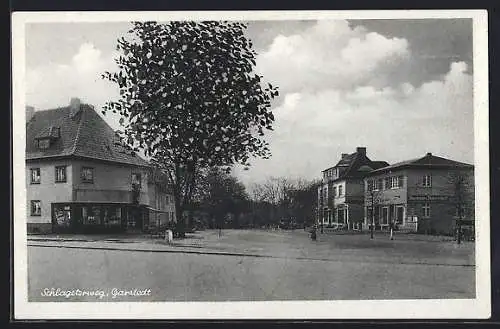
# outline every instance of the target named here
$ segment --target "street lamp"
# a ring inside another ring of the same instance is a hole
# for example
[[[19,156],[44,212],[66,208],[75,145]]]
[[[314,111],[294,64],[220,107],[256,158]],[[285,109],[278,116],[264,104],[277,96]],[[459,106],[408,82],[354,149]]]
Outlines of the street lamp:
[[[390,240],[393,240],[394,228],[395,224],[396,208],[394,208],[394,212],[392,218],[391,217],[390,228]],[[395,199],[400,199],[400,196],[394,196]]]
[[[370,191],[371,195],[371,210],[372,208],[371,214],[372,216],[371,221],[370,234],[370,238],[373,239],[374,237],[375,218],[375,213],[374,198],[374,190]]]

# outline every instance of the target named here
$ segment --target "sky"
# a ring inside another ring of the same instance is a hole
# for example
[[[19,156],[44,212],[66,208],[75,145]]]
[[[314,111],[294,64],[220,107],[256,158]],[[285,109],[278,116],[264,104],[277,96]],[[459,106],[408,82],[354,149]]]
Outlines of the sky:
[[[276,119],[273,132],[267,135],[272,155],[270,159],[252,159],[250,170],[234,169],[234,174],[248,186],[264,181],[269,177],[317,179],[321,177],[321,171],[334,165],[343,153],[353,153],[359,146],[367,148],[367,155],[371,160],[393,163],[423,156],[428,152],[463,162],[474,163],[472,52],[472,19],[370,20],[330,20],[250,21],[246,35],[251,39],[258,54],[256,72],[262,74],[265,80],[280,87],[280,96],[274,101],[273,112]],[[129,23],[30,23],[26,27],[26,103],[40,110],[64,106],[75,96],[99,109],[107,100],[119,98],[118,88],[100,77],[105,70],[115,70],[116,40],[130,29]],[[119,129],[118,117],[109,113],[103,118],[115,129]]]

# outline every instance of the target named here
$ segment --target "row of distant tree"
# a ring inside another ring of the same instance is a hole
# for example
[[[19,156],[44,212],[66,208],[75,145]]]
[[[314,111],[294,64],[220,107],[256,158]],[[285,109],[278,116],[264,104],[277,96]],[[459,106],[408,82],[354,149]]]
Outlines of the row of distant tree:
[[[192,202],[186,209],[185,214],[189,226],[218,229],[233,228],[249,228],[280,227],[286,229],[296,228],[312,224],[314,216],[314,208],[318,182],[299,179],[293,179],[282,177],[271,177],[262,183],[255,183],[247,190],[244,184],[222,167],[213,167],[200,173],[197,182]]]

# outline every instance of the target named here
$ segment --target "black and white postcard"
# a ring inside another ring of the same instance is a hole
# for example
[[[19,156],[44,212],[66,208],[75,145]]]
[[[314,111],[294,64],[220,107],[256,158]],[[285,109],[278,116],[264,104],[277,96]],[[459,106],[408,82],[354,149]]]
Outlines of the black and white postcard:
[[[65,12],[16,12],[12,15],[14,170],[14,316],[18,319],[483,319],[490,316],[490,254],[487,12],[479,10],[401,11]]]

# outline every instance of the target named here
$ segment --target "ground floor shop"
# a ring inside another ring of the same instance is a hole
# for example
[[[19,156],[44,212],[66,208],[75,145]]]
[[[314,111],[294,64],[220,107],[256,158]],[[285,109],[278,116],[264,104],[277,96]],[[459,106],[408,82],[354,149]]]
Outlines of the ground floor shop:
[[[407,204],[388,204],[386,205],[376,205],[373,207],[369,206],[365,207],[365,216],[363,226],[367,229],[371,229],[372,225],[374,225],[375,230],[389,230],[392,224],[395,229],[405,229],[411,231],[416,231],[416,228],[413,222],[413,218],[407,218]]]
[[[405,203],[385,204],[365,207],[365,217],[363,227],[370,230],[373,222],[375,230],[389,230],[392,223],[395,230],[432,234],[437,234],[454,235],[459,218],[456,205],[448,201],[427,199],[427,200],[409,201]],[[474,220],[474,215],[467,211],[461,218],[469,226],[473,226]]]
[[[166,225],[175,216],[169,212],[154,209],[146,205],[125,203],[52,203],[51,207],[52,211],[52,231],[63,233],[90,233],[113,232],[145,232],[152,226]]]
[[[319,224],[328,227],[339,229],[352,229],[356,230],[362,228],[362,224],[363,214],[362,206],[357,204],[340,204],[335,207],[331,209],[326,207],[323,211],[321,215]]]

